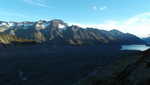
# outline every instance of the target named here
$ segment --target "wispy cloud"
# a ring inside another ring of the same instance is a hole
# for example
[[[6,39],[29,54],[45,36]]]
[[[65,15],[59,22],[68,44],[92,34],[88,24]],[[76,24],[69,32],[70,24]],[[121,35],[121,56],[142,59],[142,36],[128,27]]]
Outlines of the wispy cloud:
[[[102,6],[104,7],[100,7],[99,10],[103,11],[103,10],[107,9],[107,6]]]
[[[95,5],[96,6],[92,6],[92,9],[95,11],[102,11],[108,8],[107,6],[103,6],[99,7]]]
[[[123,25],[124,29],[126,29],[127,31],[131,31],[130,32],[142,37],[148,36],[150,33],[150,12],[146,12],[144,13],[138,14],[126,20]]]
[[[23,0],[24,2],[28,4],[37,6],[46,8],[50,8],[50,5],[49,7],[47,3],[46,5],[47,0]]]
[[[149,23],[150,21],[150,12],[144,12],[146,13],[142,13],[132,17],[126,21],[126,23],[127,25],[139,23]]]
[[[123,21],[117,20],[107,20],[103,22],[105,23],[95,24],[84,24],[76,23],[72,23],[70,24],[78,25],[85,28],[90,27],[95,28],[108,30],[117,29],[123,32],[126,32],[134,34],[140,37],[146,37],[150,35],[150,12],[146,12],[144,13],[138,14],[132,17],[130,17],[127,19]]]
[[[94,6],[91,8],[95,11],[97,11],[98,7],[97,9],[97,6]]]
[[[71,25],[77,25],[84,28],[95,28],[107,30],[112,30],[113,29],[120,28],[118,24],[118,21],[112,20],[108,20],[104,21],[104,23],[96,24],[87,24],[73,23],[68,24]]]

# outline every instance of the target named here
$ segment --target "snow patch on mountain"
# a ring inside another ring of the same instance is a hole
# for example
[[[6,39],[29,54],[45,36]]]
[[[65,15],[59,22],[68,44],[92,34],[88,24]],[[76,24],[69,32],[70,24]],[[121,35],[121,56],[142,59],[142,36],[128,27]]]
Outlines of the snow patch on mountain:
[[[10,27],[15,26],[15,23],[11,22],[9,22],[8,25]]]
[[[58,28],[63,29],[67,28],[66,27],[65,25],[61,24],[60,25],[59,23]]]
[[[35,26],[37,30],[39,30],[47,28],[49,25],[49,23],[45,22],[46,23],[38,22]]]
[[[4,22],[0,24],[0,26],[6,26],[8,24]]]

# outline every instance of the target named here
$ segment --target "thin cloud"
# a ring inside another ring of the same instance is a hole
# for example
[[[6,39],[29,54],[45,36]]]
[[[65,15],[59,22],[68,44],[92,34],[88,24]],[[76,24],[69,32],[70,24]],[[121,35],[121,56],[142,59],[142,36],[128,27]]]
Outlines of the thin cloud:
[[[23,0],[24,2],[28,4],[37,6],[47,8],[51,8],[46,4],[46,0]]]
[[[149,29],[150,25],[150,12],[146,12],[144,13],[138,14],[130,18],[125,21],[123,27],[124,25],[124,29],[126,29],[126,30],[131,32],[132,33],[137,35],[141,37],[147,37],[150,33],[150,27]]]
[[[107,6],[102,6],[104,7],[100,7],[99,10],[103,11],[103,10],[107,9]]]
[[[130,20],[129,18],[126,22],[127,25],[138,23],[149,23],[150,21],[150,12],[144,12],[146,13],[142,13],[130,18]]]
[[[106,7],[108,6],[97,7],[99,6],[94,6],[91,8],[95,11],[102,11],[108,8]]]
[[[77,25],[84,28],[94,28],[108,30],[109,31],[110,30],[119,28],[118,29],[120,28],[117,21],[112,20],[108,20],[103,23],[97,24],[84,24],[76,23],[72,23],[68,24],[71,26],[72,25]]]
[[[95,11],[98,9],[97,6],[94,6],[91,8]]]
[[[72,23],[72,24],[81,26],[82,27],[86,28],[88,27],[101,29],[108,30],[116,29],[126,33],[131,33],[136,35],[140,37],[146,37],[150,35],[150,12],[148,12],[144,13],[138,14],[132,17],[130,17],[127,19],[123,21],[113,20],[107,20],[103,22],[105,23],[95,24],[88,24]]]

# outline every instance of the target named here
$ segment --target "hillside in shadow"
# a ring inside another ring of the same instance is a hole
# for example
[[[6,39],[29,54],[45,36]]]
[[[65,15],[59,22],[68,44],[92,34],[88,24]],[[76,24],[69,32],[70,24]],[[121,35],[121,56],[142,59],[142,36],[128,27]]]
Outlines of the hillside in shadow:
[[[95,74],[90,76],[89,76],[84,79],[80,81],[76,84],[74,85],[148,85],[150,84],[149,79],[150,81],[150,74],[149,76],[150,72],[149,68],[150,66],[150,49],[148,50],[147,50],[143,52],[139,52],[134,55],[130,56],[122,57],[118,60],[116,61],[112,64],[108,65],[108,66],[101,69],[97,69],[95,72],[94,70]]]

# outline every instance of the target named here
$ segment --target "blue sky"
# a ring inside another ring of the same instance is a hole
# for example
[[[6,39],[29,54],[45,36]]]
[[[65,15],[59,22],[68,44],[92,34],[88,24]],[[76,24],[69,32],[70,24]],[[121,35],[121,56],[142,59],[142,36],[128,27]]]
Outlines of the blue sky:
[[[0,0],[0,20],[7,21],[36,21],[42,19],[50,20],[53,19],[61,19],[68,23],[72,24],[76,24],[85,27],[87,26],[101,28],[108,30],[113,29],[118,29],[122,31],[127,32],[133,33],[141,37],[147,36],[150,32],[150,5],[150,0]]]

